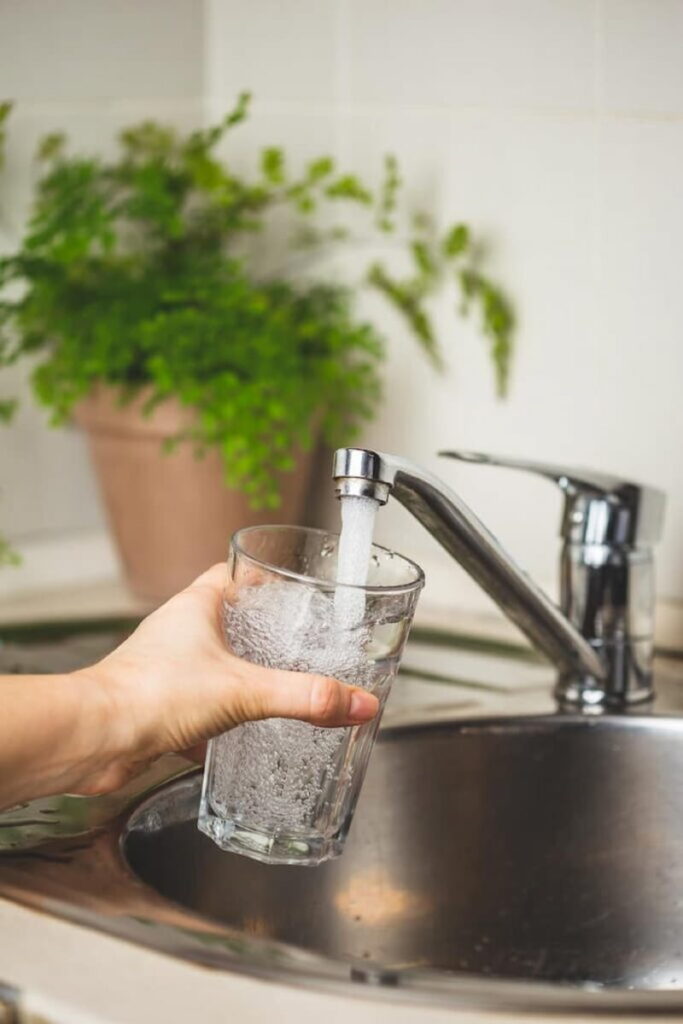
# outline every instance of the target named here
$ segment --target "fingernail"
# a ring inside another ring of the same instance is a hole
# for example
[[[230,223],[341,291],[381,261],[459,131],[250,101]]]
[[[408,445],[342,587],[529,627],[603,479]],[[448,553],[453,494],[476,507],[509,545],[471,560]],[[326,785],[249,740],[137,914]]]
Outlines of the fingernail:
[[[351,697],[349,712],[349,718],[355,721],[366,721],[372,719],[377,713],[379,706],[379,702],[375,696],[361,689],[354,691]]]

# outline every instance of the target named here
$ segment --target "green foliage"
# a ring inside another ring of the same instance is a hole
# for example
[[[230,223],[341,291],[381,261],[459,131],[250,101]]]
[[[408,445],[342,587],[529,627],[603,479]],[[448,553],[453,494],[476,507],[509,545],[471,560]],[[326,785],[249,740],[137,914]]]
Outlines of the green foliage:
[[[389,233],[395,230],[394,214],[397,206],[397,197],[401,184],[401,179],[399,174],[398,163],[394,155],[388,154],[385,158],[384,177],[379,194],[377,208],[376,225],[382,232]]]
[[[5,399],[0,401],[0,423],[9,423],[14,413],[17,406],[17,402],[16,399]]]
[[[19,556],[2,536],[0,536],[0,569],[4,566],[17,566],[20,564],[20,560]]]
[[[416,338],[433,365],[438,370],[442,369],[443,362],[431,321],[423,307],[419,278],[415,277],[402,281],[392,278],[381,264],[375,263],[370,269],[368,277],[370,284],[377,288],[404,317]]]
[[[502,290],[477,267],[467,225],[457,224],[451,227],[441,236],[436,235],[429,220],[421,214],[414,219],[414,233],[410,243],[413,271],[409,277],[398,279],[390,276],[381,264],[374,264],[369,271],[369,281],[383,293],[408,322],[417,340],[436,369],[443,369],[443,361],[433,325],[425,306],[425,298],[436,290],[454,268],[461,293],[460,311],[465,315],[474,307],[479,309],[484,334],[490,341],[498,395],[505,396],[508,386],[514,326],[514,315],[511,304]]]
[[[54,424],[67,420],[76,404],[100,381],[118,388],[123,403],[143,391],[149,410],[172,395],[196,413],[193,427],[171,443],[191,443],[198,454],[216,447],[223,457],[227,483],[248,493],[256,506],[278,504],[277,474],[290,468],[295,447],[309,448],[321,431],[329,444],[350,443],[362,422],[371,417],[380,394],[379,367],[384,346],[375,328],[356,317],[351,293],[338,284],[263,277],[250,254],[249,236],[267,229],[274,210],[288,208],[293,242],[336,244],[348,237],[345,227],[320,228],[312,215],[338,204],[357,206],[381,233],[396,232],[397,198],[401,182],[396,158],[387,157],[383,180],[376,194],[354,175],[339,171],[330,156],[311,160],[300,175],[292,175],[282,148],[265,148],[253,177],[238,176],[215,152],[220,141],[249,113],[247,93],[217,125],[184,135],[167,126],[148,121],[121,132],[116,159],[69,155],[61,134],[44,138],[37,155],[43,166],[27,231],[16,253],[0,260],[0,368],[30,355],[38,359],[32,382],[38,399],[51,410]],[[435,367],[444,363],[425,301],[443,281],[457,281],[464,303],[480,306],[501,391],[505,388],[513,318],[507,300],[472,261],[468,228],[458,224],[438,238],[424,218],[418,218],[408,247],[413,269],[408,278],[395,279],[380,262],[371,266],[366,278],[403,316]],[[0,420],[9,418],[13,403],[0,402]],[[9,110],[0,106],[0,139]]]
[[[0,168],[2,168],[4,161],[4,155],[6,139],[6,132],[5,125],[12,108],[12,104],[9,102],[0,102]]]
[[[469,231],[466,225],[462,224],[457,224],[450,229],[446,234],[443,241],[443,253],[448,258],[456,258],[467,251],[469,244]]]
[[[474,302],[480,306],[484,333],[491,341],[491,355],[496,372],[497,387],[499,395],[504,395],[507,388],[511,347],[511,338],[514,327],[514,315],[510,302],[498,288],[474,268],[465,268],[460,271],[459,277],[464,299],[463,306],[465,313]]]

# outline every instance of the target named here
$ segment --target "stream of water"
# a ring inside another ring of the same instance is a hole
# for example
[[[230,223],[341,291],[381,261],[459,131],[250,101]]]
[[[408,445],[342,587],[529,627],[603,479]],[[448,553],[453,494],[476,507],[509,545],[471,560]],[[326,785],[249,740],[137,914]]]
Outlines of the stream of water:
[[[338,587],[335,596],[335,616],[338,627],[342,629],[353,629],[362,623],[365,611],[365,592],[351,587],[363,587],[367,584],[376,513],[379,505],[373,498],[348,495],[340,498],[342,527],[339,541],[337,571],[337,583],[348,585]]]

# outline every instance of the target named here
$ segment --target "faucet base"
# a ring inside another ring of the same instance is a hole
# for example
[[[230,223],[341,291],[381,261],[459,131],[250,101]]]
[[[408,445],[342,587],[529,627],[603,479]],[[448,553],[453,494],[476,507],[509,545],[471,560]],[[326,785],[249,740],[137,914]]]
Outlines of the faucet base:
[[[584,713],[625,710],[633,706],[641,706],[654,700],[654,691],[651,677],[639,680],[638,683],[620,691],[612,690],[599,681],[591,677],[567,677],[561,675],[553,692],[561,711],[580,711]]]

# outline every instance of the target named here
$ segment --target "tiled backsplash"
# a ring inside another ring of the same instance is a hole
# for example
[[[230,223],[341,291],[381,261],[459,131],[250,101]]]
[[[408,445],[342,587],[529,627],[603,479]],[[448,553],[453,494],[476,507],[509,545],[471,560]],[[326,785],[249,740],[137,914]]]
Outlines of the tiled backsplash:
[[[117,0],[113,4],[103,0],[10,0],[0,4],[0,96],[17,102],[10,122],[6,166],[0,174],[0,252],[6,251],[18,237],[37,172],[32,159],[38,138],[51,131],[65,131],[77,146],[89,151],[111,148],[118,128],[153,115],[168,118],[188,126],[202,117],[204,8],[198,0]],[[73,430],[47,431],[45,415],[27,401],[10,432],[0,432],[0,528],[30,548],[35,540],[45,544],[66,534],[104,529],[103,517],[82,438]],[[27,391],[23,370],[0,375],[0,396]],[[70,567],[78,577],[78,559],[70,555],[60,582],[67,581]],[[4,573],[0,588],[13,586],[12,574]],[[112,565],[109,557],[104,564],[105,571]]]
[[[680,467],[683,294],[679,281],[680,239],[683,235],[683,60],[683,0],[194,0],[152,0],[111,4],[86,0],[10,2],[0,6],[0,95],[13,94],[19,104],[10,152],[10,186],[19,206],[26,200],[29,144],[40,131],[62,126],[87,143],[100,144],[119,125],[149,112],[187,120],[222,113],[243,87],[255,92],[254,117],[228,141],[242,160],[259,144],[285,144],[295,161],[330,149],[357,172],[376,177],[383,153],[393,150],[404,165],[408,199],[445,221],[463,217],[488,239],[491,267],[517,300],[520,330],[509,401],[495,399],[485,343],[472,325],[457,321],[445,301],[437,317],[450,368],[442,378],[431,373],[392,314],[381,313],[389,345],[385,406],[364,440],[438,468],[436,449],[459,446],[596,466],[662,486],[670,496],[665,540],[659,550],[659,591],[664,598],[683,601],[683,474]],[[36,414],[27,412],[0,451],[1,518],[17,536],[98,526],[102,519],[76,435],[45,435]],[[498,471],[446,465],[441,469],[534,575],[550,584],[554,580],[560,500],[548,483]],[[388,509],[380,518],[380,538],[408,552],[443,577],[435,545],[401,509]],[[38,6],[43,14],[40,29],[32,32]]]
[[[357,0],[241,3],[234,0],[209,0],[206,10],[208,111],[215,116],[246,83],[258,98],[247,144],[289,142],[300,160],[327,147],[332,125],[338,156],[362,175],[377,176],[383,153],[396,152],[404,169],[409,200],[445,221],[466,218],[488,239],[492,267],[518,301],[519,333],[510,399],[502,404],[494,397],[485,344],[473,326],[456,321],[446,302],[437,317],[448,356],[449,373],[439,378],[422,362],[400,323],[387,311],[382,322],[390,342],[385,405],[377,423],[366,431],[366,442],[419,459],[451,479],[531,573],[552,586],[555,580],[561,499],[546,482],[501,471],[443,465],[432,454],[440,448],[459,446],[595,466],[663,487],[670,495],[665,539],[659,550],[659,594],[683,600],[683,487],[678,438],[683,435],[683,406],[677,399],[683,375],[683,291],[677,284],[683,201],[677,173],[683,161],[683,63],[680,58],[683,0]],[[377,520],[381,538],[418,558],[438,581],[440,598],[450,593],[444,576],[456,581],[452,592],[474,601],[474,592],[403,509],[389,507]]]

